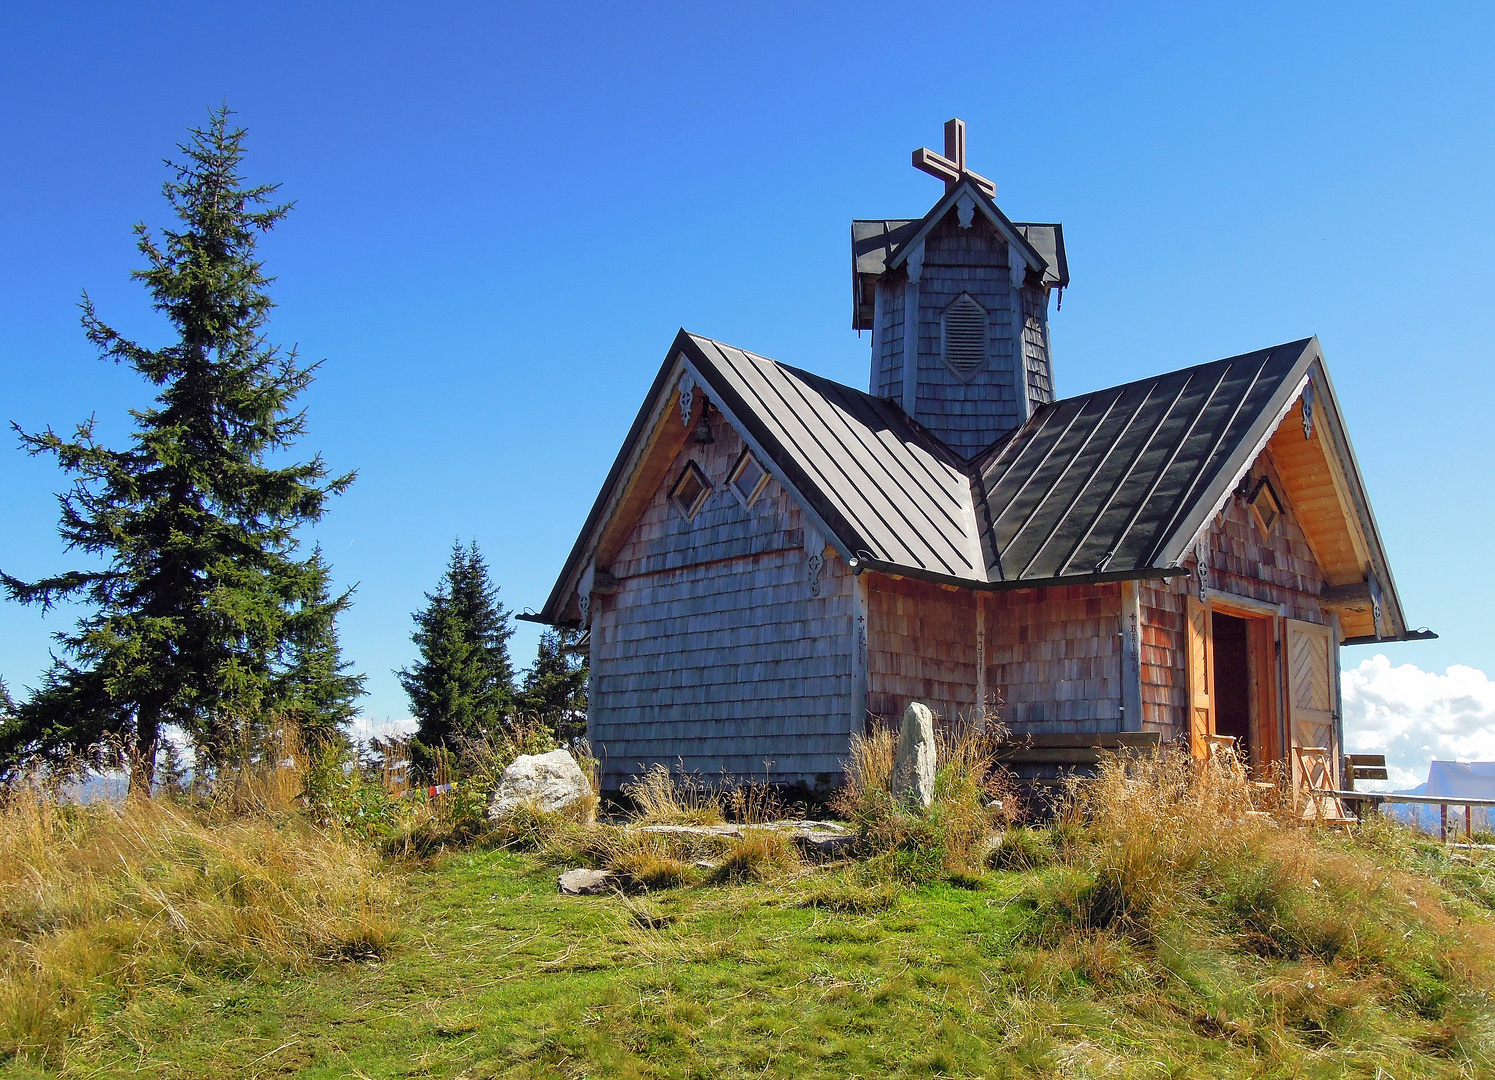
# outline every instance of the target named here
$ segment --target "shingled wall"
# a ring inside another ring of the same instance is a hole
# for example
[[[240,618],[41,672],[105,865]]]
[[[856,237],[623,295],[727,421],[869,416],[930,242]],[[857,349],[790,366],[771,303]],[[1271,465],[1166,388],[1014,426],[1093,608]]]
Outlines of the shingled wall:
[[[721,775],[813,784],[838,777],[852,727],[852,578],[844,563],[828,552],[812,596],[802,514],[773,479],[749,510],[727,487],[727,478],[744,445],[727,424],[717,421],[715,444],[687,443],[610,569],[620,580],[616,593],[593,598],[589,739],[603,763],[603,786],[610,791],[655,762],[710,777]],[[693,522],[687,522],[667,494],[689,459],[698,462],[715,488]]]
[[[1121,730],[1121,680],[1120,587],[1117,583],[991,593],[987,601],[988,687],[1003,696],[1002,720],[1015,732],[1100,732]]]
[[[1016,398],[1014,311],[1006,244],[982,217],[962,230],[953,211],[927,236],[919,291],[918,400],[914,415],[960,454],[969,456],[1021,422],[1023,411]],[[988,361],[966,381],[943,363],[943,312],[963,293],[969,293],[988,313]]]
[[[968,590],[950,589],[920,581],[868,573],[868,712],[896,726],[906,705],[914,699],[928,705],[943,719],[964,719],[976,703],[976,632],[975,595]]]

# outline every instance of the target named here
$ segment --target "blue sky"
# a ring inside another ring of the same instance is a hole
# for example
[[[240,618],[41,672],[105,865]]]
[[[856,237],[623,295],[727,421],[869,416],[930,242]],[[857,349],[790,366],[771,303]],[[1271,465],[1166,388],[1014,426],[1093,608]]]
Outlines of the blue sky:
[[[998,202],[1016,219],[1064,221],[1074,282],[1052,324],[1059,392],[1074,393],[1315,333],[1322,338],[1411,621],[1444,635],[1434,643],[1346,651],[1347,669],[1381,654],[1433,677],[1495,668],[1491,575],[1483,552],[1491,529],[1492,208],[1492,9],[1485,5],[1141,4],[822,5],[178,4],[12,5],[0,45],[0,418],[32,429],[98,415],[104,435],[124,438],[124,408],[147,400],[137,379],[95,359],[77,327],[76,299],[86,286],[106,320],[148,341],[164,332],[126,271],[138,264],[130,224],[164,224],[161,160],[209,105],[227,100],[250,131],[250,177],[281,182],[298,209],[263,247],[279,304],[272,337],[326,363],[307,401],[312,449],[361,477],[315,534],[358,601],[342,627],[346,652],[369,677],[372,720],[409,714],[391,670],[410,660],[409,615],[438,577],[453,537],[478,539],[513,609],[541,603],[674,331],[682,325],[858,386],[866,384],[868,341],[850,330],[848,223],[853,216],[919,215],[941,190],[907,161],[954,114],[968,121],[971,166],[998,182]],[[56,467],[0,445],[0,568],[29,577],[69,565],[55,534]],[[40,614],[0,604],[0,671],[15,690],[35,681],[69,613]],[[1495,714],[1455,678],[1444,696],[1466,704],[1495,757]],[[516,635],[516,660],[528,662],[536,632]]]

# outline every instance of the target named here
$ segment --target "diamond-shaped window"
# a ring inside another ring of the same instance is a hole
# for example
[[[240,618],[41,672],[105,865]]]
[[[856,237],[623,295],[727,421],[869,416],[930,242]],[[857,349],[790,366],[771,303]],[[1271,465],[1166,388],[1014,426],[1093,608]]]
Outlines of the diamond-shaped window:
[[[669,493],[671,500],[674,504],[688,520],[693,520],[706,501],[712,490],[711,484],[698,464],[694,461],[689,461]]]
[[[756,460],[751,451],[745,449],[730,474],[729,485],[745,507],[751,507],[766,485],[770,476]]]

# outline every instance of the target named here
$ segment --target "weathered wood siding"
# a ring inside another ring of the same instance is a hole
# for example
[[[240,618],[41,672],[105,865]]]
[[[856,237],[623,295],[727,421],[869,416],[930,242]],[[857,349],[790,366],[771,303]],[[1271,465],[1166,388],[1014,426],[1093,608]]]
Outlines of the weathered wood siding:
[[[903,387],[903,372],[902,359],[904,339],[904,292],[901,284],[884,283],[877,286],[881,293],[879,304],[881,323],[875,341],[877,352],[873,359],[873,370],[870,391],[874,396],[901,402]]]
[[[960,229],[953,211],[927,236],[919,292],[918,385],[915,417],[958,452],[969,456],[1021,422],[1014,366],[1015,322],[1006,244],[979,215],[970,228]],[[987,364],[964,380],[943,362],[943,312],[963,293],[967,293],[988,312]]]
[[[1047,310],[1049,291],[1044,289],[1024,288],[1022,292],[1023,320],[1023,353],[1026,366],[1028,395],[1032,408],[1055,401],[1051,354],[1049,344]]]
[[[744,445],[718,418],[715,444],[685,446],[610,569],[619,582],[616,593],[593,596],[589,737],[604,766],[603,785],[610,791],[655,762],[711,777],[722,775],[814,784],[838,777],[852,727],[852,579],[846,565],[828,551],[812,596],[802,514],[773,479],[749,510],[727,486],[727,477]],[[690,459],[699,464],[715,488],[693,522],[687,522],[667,493]]]
[[[1001,719],[1017,732],[1120,731],[1120,586],[1078,586],[978,594],[907,579],[868,574],[868,711],[895,723],[910,700],[922,701],[946,718],[970,717],[977,703],[977,603],[985,605],[988,701],[1002,701]]]
[[[987,598],[988,690],[1002,695],[1002,719],[1015,733],[1104,732],[1121,730],[1121,596],[1119,583],[990,593]]]
[[[1250,474],[1248,490],[1263,476],[1271,480],[1283,503],[1283,513],[1269,535],[1264,535],[1247,501],[1233,495],[1201,537],[1198,546],[1208,554],[1209,586],[1221,592],[1283,607],[1286,617],[1327,625],[1331,618],[1319,599],[1325,579],[1305,538],[1268,450],[1259,457]],[[1144,729],[1162,731],[1165,741],[1187,738],[1187,677],[1184,636],[1185,600],[1199,585],[1197,576],[1143,582],[1141,595],[1143,623],[1142,657]]]
[[[931,707],[943,719],[965,718],[976,703],[976,598],[972,591],[947,588],[910,579],[868,573],[867,590],[868,622],[868,712],[897,725],[909,701],[917,700]]]
[[[1037,403],[1053,400],[1053,379],[1047,339],[1047,291],[1013,287],[1007,242],[978,214],[969,229],[961,229],[954,209],[925,238],[918,285],[911,288],[904,271],[888,274],[878,283],[880,315],[870,392],[904,404],[905,323],[910,294],[917,297],[917,382],[913,415],[961,454],[969,456],[1026,420],[1027,409],[1019,394]],[[968,293],[988,314],[987,362],[964,379],[943,362],[943,315],[960,295]]]

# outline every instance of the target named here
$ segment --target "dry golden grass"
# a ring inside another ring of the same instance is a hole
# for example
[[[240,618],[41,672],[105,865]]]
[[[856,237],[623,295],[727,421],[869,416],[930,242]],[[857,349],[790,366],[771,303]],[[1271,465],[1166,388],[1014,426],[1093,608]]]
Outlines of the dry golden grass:
[[[29,788],[10,791],[0,811],[0,1053],[45,1059],[86,1022],[91,998],[104,990],[130,995],[156,981],[190,971],[244,973],[266,964],[299,971],[313,964],[376,957],[395,936],[394,896],[372,852],[294,821],[252,816],[214,824],[160,799],[117,807],[62,805]],[[253,795],[262,805],[275,792],[262,789]]]
[[[880,727],[867,735],[854,735],[844,767],[846,781],[831,806],[858,827],[864,852],[874,855],[889,872],[908,880],[924,880],[943,874],[979,871],[992,834],[1009,824],[1020,813],[1020,801],[1012,784],[996,763],[996,750],[1006,733],[998,724],[960,724],[947,727],[938,732],[937,771],[933,801],[928,808],[919,807],[891,790],[897,738],[890,729]]]
[[[1415,870],[1419,841],[1395,824],[1373,822],[1346,833],[1302,823],[1286,811],[1262,812],[1255,803],[1279,801],[1251,786],[1240,767],[1225,759],[1201,766],[1180,753],[1103,763],[1097,780],[1072,788],[1053,833],[1059,865],[1028,885],[1034,918],[1022,936],[1054,970],[1076,971],[1091,985],[1108,986],[1139,970],[1147,980],[1179,980],[1214,1007],[1221,1035],[1258,1048],[1301,1040],[1305,1031],[1336,1041],[1370,1040],[1385,1049],[1392,1072],[1418,1054],[1454,1055],[1491,1065],[1486,1010],[1495,982],[1495,931],[1489,908],[1461,898]],[[1161,1004],[1167,993],[1140,985],[1134,991]]]
[[[639,779],[623,785],[622,791],[633,803],[632,819],[639,823],[658,824],[718,824],[725,821],[720,793],[696,779],[676,774],[666,766],[655,763]]]

